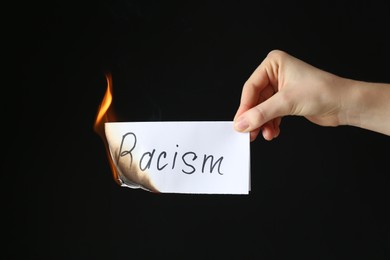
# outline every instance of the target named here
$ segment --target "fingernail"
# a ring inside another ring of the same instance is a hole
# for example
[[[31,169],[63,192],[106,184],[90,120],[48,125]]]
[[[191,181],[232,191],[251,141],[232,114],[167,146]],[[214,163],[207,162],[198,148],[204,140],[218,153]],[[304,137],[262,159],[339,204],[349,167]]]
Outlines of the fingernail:
[[[244,117],[240,117],[242,118],[239,118],[235,124],[235,129],[238,131],[242,131],[246,130],[249,126],[249,124],[246,118]]]

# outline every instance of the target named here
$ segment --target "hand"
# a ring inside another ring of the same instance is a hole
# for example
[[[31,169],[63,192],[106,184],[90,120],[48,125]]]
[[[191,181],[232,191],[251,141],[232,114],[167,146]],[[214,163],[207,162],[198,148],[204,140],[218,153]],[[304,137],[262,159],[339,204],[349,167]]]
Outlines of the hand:
[[[340,77],[312,66],[282,51],[275,50],[270,52],[245,83],[243,88],[240,105],[234,118],[236,131],[250,132],[251,141],[255,140],[261,130],[265,140],[271,140],[279,135],[281,118],[288,115],[304,116],[312,122],[322,126],[328,126],[349,125],[363,128],[390,136],[390,83],[376,83],[359,81]]]
[[[240,105],[234,119],[236,130],[240,131],[251,132],[251,141],[255,140],[260,130],[265,140],[271,140],[279,135],[280,129],[281,117],[288,115],[297,115],[304,116],[313,123],[324,126],[336,126],[340,124],[340,109],[343,104],[343,97],[346,93],[346,88],[341,87],[345,84],[345,79],[321,70],[310,65],[282,51],[275,50],[269,53],[266,58],[253,73],[245,83],[243,88]]]

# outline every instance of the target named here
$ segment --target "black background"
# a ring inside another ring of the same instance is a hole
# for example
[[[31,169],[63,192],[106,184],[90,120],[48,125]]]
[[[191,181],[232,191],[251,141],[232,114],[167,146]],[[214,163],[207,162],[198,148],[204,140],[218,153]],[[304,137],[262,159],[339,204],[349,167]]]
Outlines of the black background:
[[[251,73],[272,49],[280,49],[325,70],[343,76],[367,81],[390,82],[389,63],[389,9],[385,1],[318,2],[272,1],[121,1],[84,2],[61,1],[17,3],[3,8],[4,21],[3,48],[4,63],[12,72],[3,74],[3,150],[2,197],[3,203],[2,253],[9,259],[189,259],[289,259],[293,257],[316,259],[384,259],[389,256],[389,215],[390,181],[388,164],[390,137],[362,129],[350,127],[319,127],[300,117],[287,117],[282,121],[280,137],[270,142],[258,138],[251,146],[252,191],[249,196],[157,194],[119,187],[112,178],[102,139],[92,130],[96,113],[106,89],[105,72],[113,74],[114,108],[124,121],[153,121],[232,120],[239,103],[242,86]]]

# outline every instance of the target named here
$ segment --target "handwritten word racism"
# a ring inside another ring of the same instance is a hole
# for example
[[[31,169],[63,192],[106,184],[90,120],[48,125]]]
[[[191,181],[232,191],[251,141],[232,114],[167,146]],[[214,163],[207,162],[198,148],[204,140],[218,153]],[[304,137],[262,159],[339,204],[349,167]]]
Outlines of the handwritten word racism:
[[[141,155],[138,164],[139,169],[143,171],[150,169],[154,169],[159,171],[168,170],[178,170],[186,174],[192,174],[198,172],[205,173],[212,173],[216,170],[217,174],[224,175],[221,169],[224,157],[222,156],[217,159],[212,155],[204,154],[200,155],[192,151],[187,151],[183,153],[178,151],[180,145],[176,144],[176,151],[172,154],[168,154],[168,152],[163,150],[159,151],[155,149],[141,153]],[[122,136],[122,138],[119,152],[116,160],[118,164],[122,157],[130,156],[130,167],[132,167],[134,155],[133,152],[137,145],[137,139],[136,134],[132,132],[128,132]]]

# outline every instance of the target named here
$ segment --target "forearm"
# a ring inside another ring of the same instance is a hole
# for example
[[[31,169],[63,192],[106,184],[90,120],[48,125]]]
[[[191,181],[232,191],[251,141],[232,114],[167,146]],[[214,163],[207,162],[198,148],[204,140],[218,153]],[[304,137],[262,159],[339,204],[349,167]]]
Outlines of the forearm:
[[[380,83],[374,83],[352,80],[346,80],[348,90],[342,106],[342,115],[340,119],[341,124],[354,126],[370,130],[388,135],[390,135],[390,84]]]

